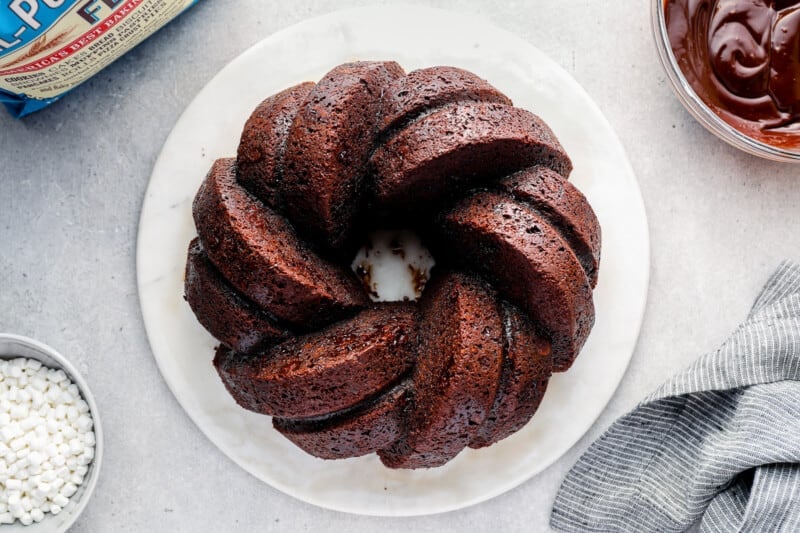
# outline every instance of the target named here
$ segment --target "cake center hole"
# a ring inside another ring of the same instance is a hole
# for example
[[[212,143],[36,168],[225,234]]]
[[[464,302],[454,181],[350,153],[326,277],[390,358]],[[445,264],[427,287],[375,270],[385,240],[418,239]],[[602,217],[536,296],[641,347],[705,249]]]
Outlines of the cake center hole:
[[[371,299],[376,302],[413,301],[420,297],[428,281],[435,262],[433,257],[415,233],[404,230],[381,230],[370,233],[366,242],[358,252],[351,265],[352,269],[361,280]]]

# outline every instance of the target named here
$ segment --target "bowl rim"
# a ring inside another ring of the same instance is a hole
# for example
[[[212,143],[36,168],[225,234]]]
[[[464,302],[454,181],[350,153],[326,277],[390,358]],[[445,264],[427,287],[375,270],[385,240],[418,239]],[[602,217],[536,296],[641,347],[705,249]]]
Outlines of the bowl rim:
[[[94,494],[96,486],[98,482],[102,464],[104,443],[102,427],[97,404],[88,383],[67,358],[49,345],[29,337],[20,335],[0,332],[0,342],[13,342],[32,349],[50,357],[58,363],[59,367],[67,373],[69,377],[78,387],[82,397],[87,402],[93,421],[93,430],[95,435],[94,456],[90,465],[94,466],[89,477],[82,484],[85,488],[79,500],[75,502],[75,506],[69,518],[60,525],[57,531],[61,533],[68,531],[83,512]],[[0,359],[11,360],[18,358],[36,358],[30,356],[22,355],[16,356],[0,355]],[[45,366],[50,366],[45,362]]]
[[[659,58],[674,91],[683,105],[698,122],[720,139],[737,148],[750,154],[775,161],[796,163],[800,163],[800,151],[782,149],[752,138],[738,130],[723,120],[715,113],[709,107],[696,93],[678,65],[668,38],[665,11],[667,0],[655,0],[651,5],[652,30]]]

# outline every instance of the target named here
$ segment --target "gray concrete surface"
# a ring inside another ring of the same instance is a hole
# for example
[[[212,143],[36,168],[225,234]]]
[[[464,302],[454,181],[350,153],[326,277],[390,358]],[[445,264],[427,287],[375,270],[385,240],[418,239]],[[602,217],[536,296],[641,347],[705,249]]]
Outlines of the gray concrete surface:
[[[782,258],[800,259],[800,167],[768,162],[737,152],[703,130],[674,98],[657,58],[650,31],[649,1],[599,2],[592,0],[549,2],[438,0],[429,5],[477,13],[532,42],[564,67],[584,86],[617,130],[638,176],[649,216],[652,245],[651,289],[640,341],[627,375],[605,412],[585,437],[556,464],[515,490],[482,505],[445,515],[407,519],[365,518],[326,511],[301,503],[259,482],[228,460],[193,425],[168,390],[152,358],[140,315],[135,280],[135,241],[140,206],[154,160],[179,114],[201,88],[226,63],[261,38],[298,21],[342,7],[380,3],[361,0],[269,2],[258,0],[207,0],[52,108],[19,122],[0,112],[0,330],[42,339],[73,359],[90,382],[104,416],[108,452],[96,495],[74,530],[83,532],[138,531],[347,531],[351,532],[546,531],[550,508],[561,479],[580,454],[614,419],[701,352],[715,348],[746,313],[758,289]]]

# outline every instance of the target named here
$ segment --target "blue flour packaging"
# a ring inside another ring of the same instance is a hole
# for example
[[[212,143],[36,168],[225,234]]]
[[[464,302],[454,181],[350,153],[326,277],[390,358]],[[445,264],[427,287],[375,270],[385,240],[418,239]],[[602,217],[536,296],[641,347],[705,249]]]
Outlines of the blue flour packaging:
[[[14,116],[20,117],[42,109],[120,57],[199,0],[0,0],[0,100]]]

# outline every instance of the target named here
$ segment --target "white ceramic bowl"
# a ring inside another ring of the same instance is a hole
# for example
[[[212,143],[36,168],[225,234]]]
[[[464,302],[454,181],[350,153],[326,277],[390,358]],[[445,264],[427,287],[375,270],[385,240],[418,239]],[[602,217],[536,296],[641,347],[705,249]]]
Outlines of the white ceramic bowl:
[[[720,139],[741,150],[754,155],[776,161],[800,163],[800,150],[785,149],[773,146],[752,138],[727,123],[711,110],[703,100],[694,90],[680,68],[673,53],[666,27],[665,0],[650,0],[653,32],[659,57],[674,91],[680,101],[693,117],[708,130]]]
[[[0,525],[0,533],[62,533],[70,528],[85,508],[97,484],[103,456],[103,438],[98,409],[87,383],[67,359],[49,346],[29,338],[16,335],[0,333],[0,359],[14,359],[20,357],[38,360],[50,368],[63,370],[73,383],[77,385],[84,400],[88,403],[93,421],[96,441],[93,461],[88,466],[88,471],[84,480],[63,510],[57,515],[47,513],[41,522],[25,526],[17,522],[10,525]]]

